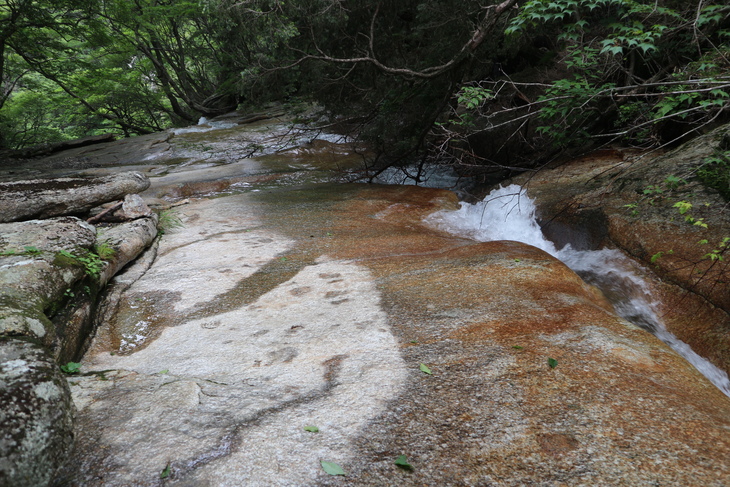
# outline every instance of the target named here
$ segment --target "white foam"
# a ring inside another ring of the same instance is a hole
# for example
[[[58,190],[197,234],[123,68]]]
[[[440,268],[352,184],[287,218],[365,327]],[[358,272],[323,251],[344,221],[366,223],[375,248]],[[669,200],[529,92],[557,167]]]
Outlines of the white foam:
[[[220,129],[234,128],[237,124],[235,122],[217,121],[210,121],[204,117],[199,118],[198,125],[193,125],[181,128],[177,128],[170,130],[177,135],[188,133],[192,133],[207,132]]]

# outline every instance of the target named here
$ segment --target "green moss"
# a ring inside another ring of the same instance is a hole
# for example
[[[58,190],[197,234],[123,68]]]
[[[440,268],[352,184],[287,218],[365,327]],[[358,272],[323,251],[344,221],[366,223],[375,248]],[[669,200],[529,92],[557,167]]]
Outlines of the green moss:
[[[76,253],[72,253],[64,250],[59,251],[54,258],[53,264],[59,267],[83,267],[86,274],[95,279],[98,278],[105,265],[105,263],[99,255],[85,249],[77,249]]]
[[[78,267],[80,264],[72,255],[66,252],[59,252],[55,254],[54,259],[52,263],[55,266],[63,268]]]
[[[714,155],[705,159],[703,163],[697,171],[697,178],[706,186],[717,190],[726,201],[730,201],[730,151],[725,151]]]

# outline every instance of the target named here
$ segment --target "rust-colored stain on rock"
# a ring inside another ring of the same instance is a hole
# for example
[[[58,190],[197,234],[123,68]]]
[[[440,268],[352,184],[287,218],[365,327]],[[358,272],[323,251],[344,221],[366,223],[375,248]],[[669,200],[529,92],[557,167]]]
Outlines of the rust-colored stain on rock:
[[[574,450],[578,447],[579,443],[573,436],[566,434],[554,433],[536,434],[536,439],[543,452],[551,456],[558,457],[570,451]]]

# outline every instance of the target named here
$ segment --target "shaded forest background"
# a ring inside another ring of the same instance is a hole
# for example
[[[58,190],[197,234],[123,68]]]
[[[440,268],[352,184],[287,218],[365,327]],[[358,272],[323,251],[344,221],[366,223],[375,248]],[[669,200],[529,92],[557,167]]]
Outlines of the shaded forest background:
[[[334,116],[340,130],[351,130],[374,147],[373,172],[389,165],[433,162],[456,165],[461,172],[495,180],[571,152],[612,144],[642,148],[672,146],[728,120],[730,104],[730,5],[704,0],[383,0],[0,0],[0,149],[16,149],[103,133],[131,136],[189,124],[237,109],[256,110],[270,101],[322,103]],[[717,165],[730,173],[730,152],[718,155]]]

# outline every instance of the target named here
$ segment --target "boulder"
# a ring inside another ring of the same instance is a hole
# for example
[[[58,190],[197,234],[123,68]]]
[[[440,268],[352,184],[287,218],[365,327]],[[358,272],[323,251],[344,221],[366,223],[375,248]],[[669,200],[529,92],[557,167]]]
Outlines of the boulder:
[[[0,289],[0,336],[22,336],[31,338],[53,350],[59,349],[58,336],[49,316],[55,314],[70,297],[71,290],[86,276],[84,266],[61,254],[78,255],[80,251],[89,252],[97,240],[94,227],[75,217],[60,217],[53,219],[0,224],[0,281],[3,285]]]
[[[74,411],[68,384],[55,362],[41,346],[21,339],[0,337],[0,426],[0,485],[10,487],[35,487],[48,485],[56,469],[70,454],[73,437],[72,415]]]
[[[137,194],[127,194],[124,198],[121,211],[117,212],[117,217],[123,220],[131,220],[139,218],[151,216],[153,212],[147,205],[143,199]]]
[[[42,179],[7,182],[0,183],[0,222],[8,222],[50,217],[62,215],[73,215],[84,214],[92,208],[107,202],[123,198],[126,194],[142,192],[151,184],[145,176],[137,172],[124,172],[113,175],[94,178],[76,178],[72,177],[51,179]]]
[[[73,429],[72,421],[73,407],[67,382],[59,370],[59,365],[79,359],[87,341],[93,333],[98,292],[114,274],[140,254],[157,236],[157,216],[153,215],[103,229],[98,239],[96,228],[74,216],[0,224],[0,374],[0,486],[34,487],[48,485],[57,467],[70,455]],[[103,260],[96,252],[105,254]]]
[[[101,229],[97,238],[97,229],[76,217],[61,217],[52,219],[0,224],[0,282],[4,283],[0,291],[0,336],[22,336],[30,338],[46,346],[52,355],[61,362],[77,359],[92,328],[91,318],[96,304],[96,295],[112,276],[141,253],[157,235],[157,215]]]
[[[157,226],[159,218],[157,214],[152,212],[147,208],[148,215],[139,216],[132,220],[109,226],[99,228],[97,240],[114,252],[107,257],[108,264],[101,273],[99,280],[101,286],[106,285],[113,276],[128,264],[137,258],[151,244],[158,234]]]

